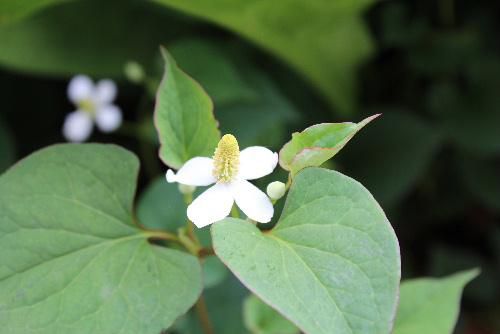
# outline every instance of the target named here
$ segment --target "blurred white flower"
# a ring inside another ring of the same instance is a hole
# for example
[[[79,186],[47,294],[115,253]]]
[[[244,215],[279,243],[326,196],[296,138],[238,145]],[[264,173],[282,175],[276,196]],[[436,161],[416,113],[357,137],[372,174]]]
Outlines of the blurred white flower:
[[[222,137],[212,158],[204,157],[195,157],[186,162],[175,174],[172,170],[168,170],[166,176],[168,183],[176,182],[187,185],[198,186],[206,186],[216,183],[195,199],[189,206],[187,210],[188,218],[199,228],[206,226],[227,217],[230,213],[234,202],[250,219],[262,223],[266,223],[270,221],[274,213],[273,205],[265,193],[247,181],[259,178],[269,174],[275,169],[278,161],[278,155],[265,147],[255,146],[246,148],[240,152],[236,138],[229,133]]]
[[[113,102],[117,94],[117,88],[115,83],[110,79],[101,80],[94,84],[90,78],[84,75],[78,75],[72,78],[68,86],[67,92],[69,100],[78,108],[66,116],[62,131],[64,136],[68,141],[75,142],[82,142],[88,139],[92,132],[94,122],[101,131],[106,133],[114,131],[122,124],[122,113],[119,107],[113,104]]]

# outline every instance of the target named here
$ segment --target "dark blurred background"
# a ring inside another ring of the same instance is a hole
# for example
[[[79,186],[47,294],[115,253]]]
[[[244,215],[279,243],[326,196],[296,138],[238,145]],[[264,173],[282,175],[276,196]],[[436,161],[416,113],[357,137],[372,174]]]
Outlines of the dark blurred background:
[[[100,3],[95,1],[56,4],[0,25],[0,172],[21,158],[42,147],[64,141],[60,131],[65,115],[75,109],[66,97],[66,86],[71,75],[86,73],[97,79],[113,76],[119,85],[118,104],[123,109],[126,122],[118,132],[106,135],[95,131],[91,141],[118,143],[136,152],[143,162],[140,189],[144,189],[166,170],[156,156],[156,140],[151,121],[154,102],[153,93],[163,72],[157,45],[164,44],[184,69],[205,87],[215,102],[215,113],[223,132],[235,133],[243,146],[259,144],[278,149],[289,139],[292,132],[319,122],[358,121],[371,114],[384,114],[360,132],[334,160],[330,166],[361,181],[383,206],[400,240],[404,278],[447,275],[462,269],[480,267],[483,273],[466,288],[457,334],[500,334],[500,3],[492,1],[427,0],[422,1],[382,1],[368,5],[361,15],[370,39],[370,52],[364,52],[350,78],[339,76],[337,84],[354,82],[352,108],[347,108],[334,93],[331,98],[281,57],[224,28],[156,4],[134,1]],[[134,83],[125,74],[126,63],[137,62],[144,70],[147,79]],[[336,46],[350,59],[351,36],[348,28]],[[346,59],[337,59],[334,53],[330,59],[333,67],[342,66]],[[241,288],[234,283],[235,295],[242,297]],[[223,299],[217,299],[222,308],[231,304]]]

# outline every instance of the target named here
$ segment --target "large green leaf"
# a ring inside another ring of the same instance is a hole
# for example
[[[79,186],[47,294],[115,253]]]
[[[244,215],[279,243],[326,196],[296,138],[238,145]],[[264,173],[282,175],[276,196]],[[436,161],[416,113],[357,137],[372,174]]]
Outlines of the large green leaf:
[[[275,1],[242,0],[236,1],[219,0],[207,2],[202,0],[155,0],[155,1],[178,9],[190,14],[215,22],[240,34],[282,58],[311,80],[340,111],[347,112],[353,111],[355,103],[355,73],[359,64],[372,53],[372,43],[361,17],[362,13],[374,0],[323,1],[317,0],[305,1],[297,0]]]
[[[25,72],[47,75],[69,76],[78,73],[85,73],[89,75],[100,76],[122,77],[125,63],[133,60],[145,65],[151,64],[158,54],[159,45],[179,35],[186,25],[181,19],[173,15],[164,8],[140,1],[109,0],[105,1],[93,0],[72,1],[47,8],[24,20],[0,26],[0,65]],[[25,0],[15,2],[24,4]]]
[[[2,0],[0,3],[0,24],[17,20],[39,10],[52,5],[66,1],[71,1],[69,0],[25,0],[21,1],[15,0]]]
[[[188,160],[196,156],[212,156],[220,137],[218,126],[213,114],[213,104],[210,98],[199,84],[186,74],[176,65],[175,61],[166,51],[162,50],[165,62],[165,73],[158,90],[155,111],[155,122],[161,145],[159,154],[161,159],[170,167],[178,169]]]
[[[152,182],[142,193],[139,198],[137,204],[137,217],[141,225],[149,229],[158,230],[165,230],[174,234],[178,233],[179,229],[185,227],[187,222],[186,211],[187,206],[183,200],[183,196],[178,189],[178,185],[167,183],[164,177],[161,177]],[[228,272],[224,265],[214,256],[205,258],[202,263],[203,273],[203,282],[205,287],[212,287],[220,283],[226,276]],[[211,247],[211,240],[208,229],[195,229],[195,233],[204,247]]]
[[[269,306],[263,302],[257,297],[254,295],[250,295],[245,299],[243,311],[245,326],[254,334],[296,334],[299,332],[298,328]]]
[[[481,268],[481,274],[470,283],[464,293],[464,297],[471,302],[484,305],[493,304],[500,298],[500,285],[498,284],[499,274],[497,270],[497,266],[494,260],[484,256],[479,251],[460,247],[455,247],[444,244],[438,244],[428,248],[429,260],[428,271],[430,276],[441,277],[471,268],[476,267]]]
[[[0,119],[0,173],[1,173],[14,162],[14,152],[13,143],[10,131],[7,128],[3,123],[2,119]]]
[[[141,225],[149,229],[169,231],[174,234],[178,233],[178,230],[186,226],[187,219],[186,212],[187,206],[183,200],[183,196],[178,189],[178,185],[167,183],[164,177],[161,177],[152,182],[142,193],[139,198],[137,204],[137,217]],[[205,287],[212,287],[220,283],[226,276],[228,271],[220,262],[216,257],[208,257],[202,262],[203,274],[203,282]],[[211,247],[211,240],[208,229],[195,229],[195,233],[204,247]]]
[[[394,329],[394,334],[451,334],[455,326],[458,316],[462,291],[465,285],[478,275],[478,270],[470,270],[440,279],[435,279],[427,278],[404,281],[401,286],[400,299],[400,303]]]
[[[324,123],[311,126],[299,133],[293,133],[290,141],[284,145],[280,152],[280,165],[286,170],[290,171],[294,174],[307,167],[318,167],[338,153],[357,132],[379,115],[374,115],[358,123],[344,122],[346,123]]]
[[[0,179],[0,300],[0,316],[3,333],[127,333],[158,333],[169,325],[195,302],[201,290],[200,266],[196,258],[185,253],[152,245],[146,240],[152,233],[139,230],[134,225],[131,213],[139,161],[130,153],[115,146],[95,145],[61,145],[45,149],[28,157],[6,173]]]
[[[384,213],[368,191],[359,183],[337,172],[319,168],[307,168],[297,175],[292,185],[280,220],[273,230],[263,233],[254,225],[242,220],[229,218],[214,224],[212,228],[212,236],[216,253],[238,278],[261,299],[292,321],[305,332],[310,334],[321,333],[390,333],[396,309],[400,275],[400,259],[397,239]]]
[[[414,186],[424,174],[442,143],[442,135],[433,125],[406,111],[389,111],[383,113],[379,119],[357,135],[352,145],[339,156],[347,173],[365,185],[383,205],[394,205],[411,191]]]

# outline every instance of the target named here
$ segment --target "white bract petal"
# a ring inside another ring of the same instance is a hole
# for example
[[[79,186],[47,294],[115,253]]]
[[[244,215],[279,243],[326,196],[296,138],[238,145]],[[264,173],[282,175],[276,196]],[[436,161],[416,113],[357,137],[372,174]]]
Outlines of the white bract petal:
[[[203,157],[196,157],[189,160],[178,170],[176,175],[172,170],[168,170],[166,176],[168,183],[176,182],[187,185],[200,186],[206,186],[214,183],[217,181],[213,175],[213,161],[211,158]]]
[[[112,132],[119,128],[122,122],[122,113],[119,107],[112,105],[105,105],[97,110],[96,109],[95,120],[98,128],[103,132],[107,133]]]
[[[99,104],[109,104],[113,102],[116,97],[117,93],[117,86],[113,81],[108,79],[104,79],[99,81],[96,85],[94,91],[94,100]]]
[[[251,180],[259,178],[267,175],[271,173],[275,168],[278,162],[278,154],[273,152],[267,148],[258,146],[253,146],[245,149],[240,152],[240,161],[239,176],[246,180]]]
[[[237,205],[249,219],[262,223],[268,223],[274,215],[274,209],[272,203],[265,193],[249,182],[245,180],[237,180],[230,185],[233,196]]]
[[[234,200],[228,185],[219,182],[204,192],[193,201],[189,206],[187,210],[188,217],[199,229],[215,222],[223,219],[228,216],[231,210]]]
[[[92,131],[93,125],[92,119],[90,115],[83,111],[76,111],[67,115],[64,122],[62,131],[64,136],[68,141],[73,142],[82,142],[88,139]]]
[[[92,81],[88,76],[82,75],[78,75],[73,77],[70,82],[67,89],[68,99],[76,105],[78,105],[80,101],[92,99],[94,91],[94,85]]]
[[[187,212],[189,219],[199,227],[203,227],[222,219],[229,215],[232,206],[235,201],[238,207],[252,220],[263,223],[269,222],[274,214],[273,204],[267,195],[246,180],[255,179],[270,174],[276,166],[278,161],[278,155],[266,148],[256,146],[248,148],[240,152],[238,143],[234,135],[226,134],[220,140],[215,150],[213,159],[202,157],[196,157],[186,162],[176,174],[173,170],[168,170],[166,174],[166,181],[195,186],[205,186],[213,183],[217,183],[197,198],[188,208]]]

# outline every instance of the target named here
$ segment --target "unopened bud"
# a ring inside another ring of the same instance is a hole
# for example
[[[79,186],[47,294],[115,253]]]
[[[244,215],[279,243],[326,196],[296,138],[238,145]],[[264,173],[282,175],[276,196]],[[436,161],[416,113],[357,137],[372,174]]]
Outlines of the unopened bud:
[[[181,184],[179,182],[178,189],[182,194],[187,195],[191,194],[196,190],[196,186]]]
[[[145,76],[144,70],[142,66],[138,63],[133,61],[128,61],[125,65],[124,69],[125,75],[129,81],[137,84],[142,82]]]
[[[275,182],[272,182],[268,185],[266,190],[269,197],[273,200],[277,200],[284,196],[284,195],[286,191],[286,186],[283,182],[277,181],[273,181]]]

